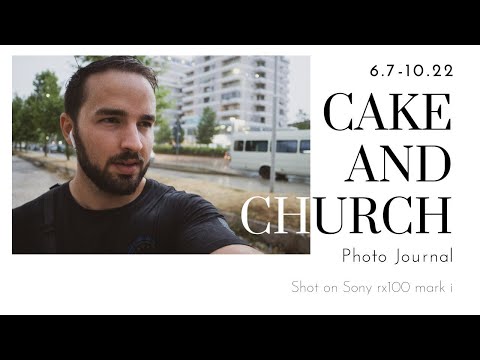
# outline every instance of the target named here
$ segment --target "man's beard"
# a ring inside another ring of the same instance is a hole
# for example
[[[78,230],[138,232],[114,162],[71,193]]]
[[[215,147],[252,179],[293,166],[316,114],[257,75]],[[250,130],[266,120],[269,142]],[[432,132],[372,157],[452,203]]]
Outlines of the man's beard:
[[[139,153],[128,151],[123,152],[108,159],[103,169],[92,163],[87,154],[86,148],[81,139],[78,129],[75,129],[74,136],[78,163],[81,167],[83,171],[92,182],[101,190],[108,193],[116,195],[129,195],[135,192],[147,171],[150,164],[149,160],[143,168],[145,161]],[[141,170],[138,175],[118,174],[114,174],[108,171],[109,166],[120,161],[126,161],[129,160],[135,160],[139,163]]]

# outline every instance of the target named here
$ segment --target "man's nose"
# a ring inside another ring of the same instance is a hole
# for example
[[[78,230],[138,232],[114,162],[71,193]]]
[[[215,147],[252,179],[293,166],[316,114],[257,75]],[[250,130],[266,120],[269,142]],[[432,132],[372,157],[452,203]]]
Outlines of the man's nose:
[[[129,150],[133,152],[138,152],[143,148],[143,144],[141,141],[141,135],[138,130],[136,124],[134,125],[130,125],[123,130],[122,135],[122,139],[121,145],[122,149],[127,150]]]

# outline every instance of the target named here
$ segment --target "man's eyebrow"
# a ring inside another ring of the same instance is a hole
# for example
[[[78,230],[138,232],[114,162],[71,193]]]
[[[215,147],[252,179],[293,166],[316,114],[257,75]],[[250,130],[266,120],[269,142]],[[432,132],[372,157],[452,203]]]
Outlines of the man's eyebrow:
[[[120,109],[110,108],[99,108],[95,113],[95,115],[114,116],[120,116],[124,117],[128,116],[128,113],[125,111]]]
[[[126,117],[129,115],[128,114],[125,110],[113,108],[99,108],[95,113],[95,115],[106,116],[115,116]],[[155,121],[155,115],[147,114],[145,114],[140,117],[140,120],[144,121],[146,120],[151,121]]]
[[[145,121],[145,120],[149,121],[153,121],[154,123],[155,119],[155,115],[147,114],[145,114],[140,117],[140,120]]]

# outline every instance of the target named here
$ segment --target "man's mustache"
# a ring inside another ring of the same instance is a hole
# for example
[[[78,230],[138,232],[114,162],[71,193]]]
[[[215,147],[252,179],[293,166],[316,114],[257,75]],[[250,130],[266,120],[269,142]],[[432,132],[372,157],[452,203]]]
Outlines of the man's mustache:
[[[117,163],[123,161],[131,160],[135,160],[141,163],[142,165],[145,161],[144,159],[139,153],[135,152],[128,151],[114,156],[109,159],[108,162],[109,164],[113,163]]]

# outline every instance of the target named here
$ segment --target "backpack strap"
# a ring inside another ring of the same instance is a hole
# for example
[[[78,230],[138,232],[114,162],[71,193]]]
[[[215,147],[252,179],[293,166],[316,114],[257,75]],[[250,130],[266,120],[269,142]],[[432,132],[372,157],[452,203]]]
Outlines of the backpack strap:
[[[44,200],[44,218],[43,233],[44,245],[45,253],[56,253],[56,243],[54,222],[55,218],[54,207],[54,189],[60,185],[55,183],[45,195]]]

